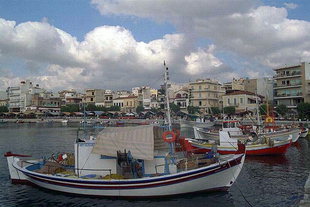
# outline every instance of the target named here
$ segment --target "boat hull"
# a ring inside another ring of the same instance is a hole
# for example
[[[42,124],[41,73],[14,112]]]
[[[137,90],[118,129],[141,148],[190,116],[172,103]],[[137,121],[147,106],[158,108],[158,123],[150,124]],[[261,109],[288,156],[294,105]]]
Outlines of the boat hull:
[[[246,145],[246,155],[278,155],[285,154],[287,150],[290,146],[292,142],[290,140],[286,141],[280,142],[272,146],[266,144],[252,145]],[[211,144],[207,144],[199,143],[198,143],[194,141],[190,142],[193,148],[192,150],[197,153],[203,153],[211,151],[212,147],[212,145]],[[217,146],[217,152],[224,155],[227,154],[232,154],[236,153],[237,149],[233,147],[227,147]]]
[[[26,168],[19,165],[20,161],[16,160],[12,163],[12,167],[18,171],[18,173],[23,175],[24,180],[43,188],[66,193],[96,196],[123,197],[152,197],[169,196],[190,193],[205,191],[211,191],[226,190],[234,183],[240,172],[246,155],[242,154],[240,155],[235,155],[234,158],[220,164],[216,163],[209,166],[174,174],[162,176],[137,179],[119,180],[108,180],[72,178],[48,175],[34,172],[29,170]]]
[[[303,129],[300,134],[300,137],[304,138],[307,137],[309,130],[308,128],[304,129]]]

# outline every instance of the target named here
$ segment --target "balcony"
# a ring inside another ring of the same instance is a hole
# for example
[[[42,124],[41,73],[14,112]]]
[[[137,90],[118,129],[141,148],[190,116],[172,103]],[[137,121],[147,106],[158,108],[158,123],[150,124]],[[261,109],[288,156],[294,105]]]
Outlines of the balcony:
[[[299,84],[279,84],[281,85],[274,84],[274,89],[290,88],[301,87],[302,87],[302,83],[297,83]]]
[[[212,92],[221,93],[225,93],[225,91],[217,89],[207,88],[203,88],[201,89],[192,89],[192,92],[196,93],[199,92]]]
[[[301,72],[291,72],[293,73],[278,74],[277,74],[274,76],[272,77],[275,79],[291,78],[296,77],[301,77]]]
[[[285,99],[298,98],[302,98],[302,93],[297,93],[295,94],[275,94],[274,99]]]

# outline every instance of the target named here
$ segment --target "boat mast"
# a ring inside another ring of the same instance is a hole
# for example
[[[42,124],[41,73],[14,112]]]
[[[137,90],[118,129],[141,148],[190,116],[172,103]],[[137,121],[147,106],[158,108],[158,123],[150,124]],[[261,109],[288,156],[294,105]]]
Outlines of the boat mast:
[[[169,99],[168,87],[169,75],[168,67],[166,67],[166,64],[164,60],[165,73],[164,74],[165,93],[166,99],[166,106],[167,110],[166,113],[168,125],[168,130],[170,131],[172,129],[171,118],[170,110]]]
[[[261,123],[259,110],[258,97],[257,90],[255,96],[256,94],[256,103],[257,117],[257,124],[259,129],[260,129]]]

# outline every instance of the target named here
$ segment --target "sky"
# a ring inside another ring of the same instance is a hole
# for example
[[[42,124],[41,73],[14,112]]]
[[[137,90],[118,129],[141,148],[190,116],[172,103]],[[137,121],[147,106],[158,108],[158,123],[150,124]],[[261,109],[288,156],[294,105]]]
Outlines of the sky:
[[[168,0],[12,0],[0,0],[0,91],[10,86],[17,86],[20,81],[28,79],[44,88],[54,91],[70,89],[84,90],[88,88],[97,88],[117,90],[146,85],[158,88],[163,82],[164,60],[170,71],[170,79],[177,83],[183,83],[201,78],[209,78],[225,82],[230,81],[234,78],[250,78],[269,77],[274,74],[273,68],[297,64],[304,61],[310,62],[310,1],[306,0]]]

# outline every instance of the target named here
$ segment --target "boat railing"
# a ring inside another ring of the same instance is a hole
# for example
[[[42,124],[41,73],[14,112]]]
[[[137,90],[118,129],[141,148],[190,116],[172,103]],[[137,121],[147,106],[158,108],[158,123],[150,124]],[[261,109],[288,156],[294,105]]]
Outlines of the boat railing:
[[[78,171],[77,176],[80,177],[80,173],[83,171],[103,172],[109,172],[109,176],[111,177],[112,173],[112,169],[99,169],[77,168],[72,166],[66,165],[56,162],[44,162],[46,163],[40,162],[33,162],[25,160],[21,160],[21,166],[23,169],[25,163],[26,164],[33,164],[33,166],[38,166],[36,167],[32,167],[32,169],[28,169],[32,171],[33,171],[41,169],[44,167],[46,168],[45,171],[46,172],[50,174],[55,174],[63,172],[64,171],[59,171],[59,169],[63,169],[67,171],[71,171],[73,172]],[[45,173],[43,172],[42,172],[43,174]]]
[[[159,165],[155,165],[155,171],[157,175],[158,173],[158,169],[156,168],[160,167],[163,167],[164,166],[165,168],[166,164],[157,164]]]

